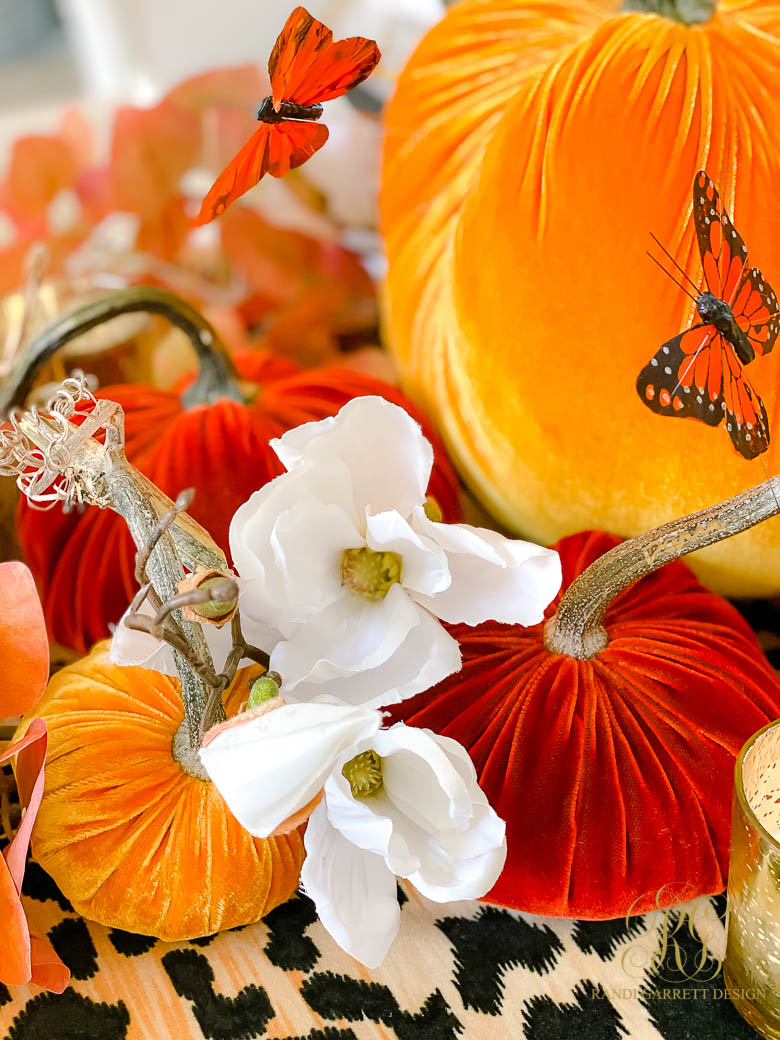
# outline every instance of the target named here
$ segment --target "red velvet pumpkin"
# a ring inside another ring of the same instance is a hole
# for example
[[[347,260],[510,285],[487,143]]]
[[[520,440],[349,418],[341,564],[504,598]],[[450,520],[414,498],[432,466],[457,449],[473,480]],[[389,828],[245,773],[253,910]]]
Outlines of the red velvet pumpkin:
[[[486,899],[532,913],[580,918],[613,918],[650,909],[660,888],[663,904],[723,890],[727,873],[734,763],[740,747],[752,733],[780,714],[780,682],[764,657],[749,626],[729,603],[702,587],[685,564],[675,560],[615,597],[602,620],[610,642],[589,660],[554,654],[545,646],[543,624],[529,629],[495,623],[451,626],[463,652],[464,668],[432,690],[392,709],[393,717],[455,738],[467,747],[492,806],[507,822],[508,859],[503,874]],[[589,565],[622,540],[598,531],[565,537],[556,547],[562,558],[564,591]],[[555,613],[561,596],[548,608],[548,618]]]
[[[227,552],[229,522],[236,509],[255,490],[284,470],[269,444],[269,440],[302,423],[334,415],[350,398],[378,394],[406,408],[420,422],[434,445],[436,460],[429,490],[448,520],[459,519],[458,483],[442,445],[427,421],[396,387],[352,370],[332,367],[303,371],[293,362],[257,352],[246,352],[234,358],[241,378],[256,387],[242,386],[250,399],[246,405],[223,397],[212,403],[185,408],[178,394],[146,386],[120,385],[104,387],[96,396],[117,401],[125,411],[126,457],[172,498],[190,485],[197,491],[189,513],[207,528],[221,548]],[[123,520],[111,512],[90,508],[84,513],[34,510],[21,498],[17,520],[19,542],[38,585],[50,634],[58,643],[82,652],[109,633],[108,624],[118,621],[137,587],[134,577],[135,548]]]

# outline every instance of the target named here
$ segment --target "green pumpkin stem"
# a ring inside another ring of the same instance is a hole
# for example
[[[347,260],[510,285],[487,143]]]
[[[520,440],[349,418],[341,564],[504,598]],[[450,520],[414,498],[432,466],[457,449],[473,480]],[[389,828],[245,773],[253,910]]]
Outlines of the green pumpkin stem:
[[[13,372],[8,382],[0,391],[0,414],[6,415],[11,407],[23,405],[40,367],[61,348],[86,332],[122,314],[140,312],[160,315],[187,334],[194,348],[199,362],[199,375],[182,396],[184,407],[192,407],[224,397],[243,402],[234,366],[227,350],[213,326],[191,305],[170,291],[153,287],[137,286],[108,293],[58,318],[29,343],[15,362]]]
[[[623,590],[664,565],[685,555],[742,532],[780,513],[780,474],[742,493],[715,505],[670,522],[615,547],[590,565],[564,592],[555,615],[546,622],[544,633],[545,645],[551,652],[583,660],[595,657],[607,645],[609,638],[603,623],[605,613],[613,599]]]
[[[629,12],[656,14],[688,26],[701,24],[707,22],[713,17],[717,5],[715,0],[624,0],[622,11]]]

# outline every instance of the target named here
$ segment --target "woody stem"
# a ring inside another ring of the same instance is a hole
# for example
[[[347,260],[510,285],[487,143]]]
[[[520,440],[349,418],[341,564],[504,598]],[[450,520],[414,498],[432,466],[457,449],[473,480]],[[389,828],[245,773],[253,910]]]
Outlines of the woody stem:
[[[0,414],[6,414],[13,405],[22,405],[33,384],[36,374],[42,365],[63,346],[90,330],[122,314],[136,312],[159,314],[183,331],[189,338],[198,357],[199,373],[195,381],[182,396],[184,407],[212,401],[224,396],[240,402],[243,397],[236,381],[236,373],[228,352],[215,329],[194,307],[170,291],[153,287],[138,286],[109,293],[58,318],[29,343],[15,363],[11,378],[0,394]]]
[[[593,658],[607,645],[609,638],[603,624],[605,612],[614,598],[627,587],[671,561],[746,530],[780,512],[780,474],[728,500],[663,525],[638,537],[625,541],[599,558],[576,579],[563,594],[557,612],[546,624],[544,634],[545,645],[551,652],[579,659]]]

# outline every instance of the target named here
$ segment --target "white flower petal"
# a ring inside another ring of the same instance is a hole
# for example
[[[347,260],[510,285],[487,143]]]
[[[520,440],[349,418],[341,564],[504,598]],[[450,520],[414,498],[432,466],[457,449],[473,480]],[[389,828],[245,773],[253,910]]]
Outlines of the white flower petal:
[[[341,772],[343,762],[339,762],[325,783],[325,802],[328,819],[350,842],[360,848],[381,856],[394,875],[404,877],[419,870],[423,865],[406,840],[403,830],[404,823],[383,790],[364,798],[353,798],[348,782]],[[370,742],[362,742],[350,751],[350,756],[370,747]]]
[[[128,628],[125,622],[129,612],[129,607],[116,627],[112,639],[108,659],[118,666],[137,666],[154,670],[178,678],[173,652],[168,644],[147,633]],[[204,622],[202,628],[217,671],[221,670],[232,647],[231,627],[229,623],[219,627]],[[265,626],[258,626],[250,622],[242,628],[248,642],[268,650],[278,639],[278,634],[270,641],[271,631]],[[150,617],[155,614],[146,600],[137,612]],[[263,640],[259,644],[255,641],[258,636]]]
[[[455,742],[426,730],[416,730],[399,723],[387,730],[381,730],[344,752],[325,784],[325,806],[330,822],[352,843],[383,858],[392,873],[409,879],[423,894],[436,901],[481,897],[491,888],[499,876],[506,857],[505,824],[491,808],[462,747]],[[354,798],[342,771],[345,761],[371,747],[382,757],[383,788],[369,797]]]
[[[287,591],[284,572],[277,561],[272,544],[272,534],[279,524],[284,531],[291,526],[283,517],[288,510],[294,510],[294,516],[300,524],[301,511],[311,507],[313,522],[310,532],[312,553],[317,553],[317,540],[320,534],[317,524],[322,517],[322,506],[331,506],[344,512],[354,527],[364,522],[362,511],[359,519],[353,508],[352,482],[346,466],[336,458],[309,464],[302,464],[294,473],[281,475],[254,493],[234,514],[230,527],[230,547],[234,562],[242,578],[253,582],[251,598],[244,607],[256,618],[276,618],[287,607]]]
[[[375,707],[396,703],[429,688],[460,668],[461,660],[459,645],[427,611],[410,601],[399,585],[393,585],[382,603],[370,603],[345,590],[344,598],[298,627],[291,637],[277,644],[271,655],[270,667],[283,675],[285,699],[290,700],[310,700],[324,696],[337,698],[346,703]]]
[[[445,843],[429,837],[424,849],[418,849],[422,865],[420,870],[408,875],[408,879],[422,895],[437,902],[448,902],[464,899],[477,899],[487,894],[499,878],[506,860],[507,850],[505,838],[497,840],[495,835],[499,829],[495,822],[502,823],[490,806],[482,807],[475,816],[474,835],[472,840],[476,841],[476,832],[480,832],[482,851],[471,858],[453,854]]]
[[[463,524],[447,524],[431,522],[421,509],[416,509],[411,523],[416,532],[435,541],[447,554],[452,580],[451,586],[433,597],[415,594],[416,599],[438,617],[450,623],[461,622],[474,625],[487,620],[527,626],[539,623],[543,618],[545,609],[558,592],[561,582],[561,564],[556,552],[525,541],[508,539],[496,532]]]
[[[346,749],[375,732],[381,724],[381,712],[324,703],[285,704],[258,717],[248,713],[246,723],[233,722],[210,731],[200,752],[203,765],[233,814],[247,831],[258,837],[267,837],[283,822],[308,803],[323,786],[335,762]]]
[[[374,515],[368,514],[366,518],[366,544],[375,551],[392,551],[400,554],[402,558],[401,585],[408,590],[431,596],[448,588],[452,581],[446,554],[435,542],[415,532],[406,520],[397,512],[391,510]]]
[[[368,507],[375,513],[395,509],[405,517],[423,503],[433,464],[433,452],[419,425],[401,408],[378,397],[361,397],[348,402],[336,416],[298,427],[271,441],[271,446],[287,469],[291,471],[306,460],[325,461],[335,457],[343,461],[351,474],[357,510],[362,514]]]
[[[397,901],[396,880],[380,856],[358,849],[329,824],[324,808],[320,805],[309,819],[304,838],[307,855],[302,868],[301,879],[304,890],[314,902],[322,924],[342,948],[370,969],[378,967],[386,955],[398,931],[400,923],[400,909]]]
[[[287,608],[294,610],[298,619],[320,611],[340,596],[342,583],[342,558],[345,549],[361,547],[365,542],[347,513],[338,505],[308,502],[296,505],[284,511],[278,518],[271,531],[270,542],[277,566],[283,578]]]
[[[398,724],[375,734],[371,745],[383,759],[383,776],[385,793],[399,812],[430,833],[453,828],[464,829],[468,826],[472,811],[471,791],[452,762],[445,748],[440,745],[431,731]]]

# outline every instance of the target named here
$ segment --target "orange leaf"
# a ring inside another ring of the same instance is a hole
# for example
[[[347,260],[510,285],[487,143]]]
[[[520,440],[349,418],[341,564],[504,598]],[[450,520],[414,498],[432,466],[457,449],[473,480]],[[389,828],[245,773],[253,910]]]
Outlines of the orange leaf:
[[[235,67],[215,69],[188,79],[174,87],[166,96],[165,102],[199,113],[215,107],[233,108],[248,112],[254,120],[254,112],[259,106],[264,96],[270,93],[270,82],[267,76],[262,74],[255,64]]]
[[[31,573],[24,564],[12,561],[0,563],[0,658],[4,662],[3,678],[0,688],[0,716],[12,716],[28,711],[38,702],[48,681],[49,669],[49,650],[42,608]]]
[[[20,897],[29,840],[44,790],[44,767],[48,736],[46,723],[41,719],[34,719],[23,737],[0,755],[0,764],[15,756],[20,800],[26,811],[16,835],[0,856],[0,916],[4,924],[0,931],[0,981],[9,985],[23,985],[31,981],[51,991],[62,992],[69,982],[70,972],[60,960],[47,939],[29,930]]]
[[[57,137],[37,136],[28,136],[17,139],[13,144],[7,182],[7,202],[11,209],[24,217],[40,216],[60,190],[72,186],[78,171],[78,165],[74,154],[67,142]]]
[[[120,108],[116,114],[111,153],[111,166],[116,208],[137,213],[144,219],[154,219],[178,193],[179,181],[184,173],[194,163],[199,151],[199,124],[196,116],[181,108],[163,102],[153,109]]]

